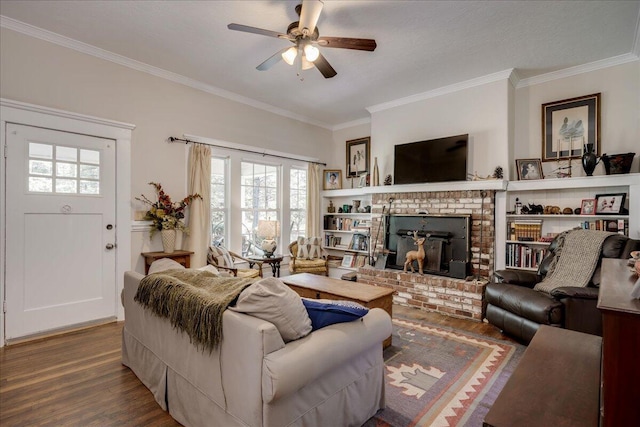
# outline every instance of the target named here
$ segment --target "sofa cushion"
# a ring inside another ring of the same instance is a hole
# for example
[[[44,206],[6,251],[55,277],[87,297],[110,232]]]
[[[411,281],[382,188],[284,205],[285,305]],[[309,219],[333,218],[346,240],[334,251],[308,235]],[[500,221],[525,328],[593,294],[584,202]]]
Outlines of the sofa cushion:
[[[309,249],[306,243],[306,239],[303,237],[298,237],[297,242],[297,250],[296,257],[302,259],[307,259],[309,256]]]
[[[311,320],[313,331],[332,324],[352,321],[361,318],[368,313],[369,309],[357,303],[350,301],[341,301],[318,299],[312,299],[302,298],[303,303]]]
[[[179,269],[185,269],[185,267],[174,260],[167,258],[163,258],[156,260],[150,265],[149,269],[148,274],[156,273],[168,270]]]
[[[271,322],[277,328],[285,342],[295,340],[305,336],[311,332],[312,328],[311,321],[303,304],[300,297],[280,280],[276,278],[265,278],[247,287],[239,296],[235,307],[230,307],[231,310],[244,313]]]

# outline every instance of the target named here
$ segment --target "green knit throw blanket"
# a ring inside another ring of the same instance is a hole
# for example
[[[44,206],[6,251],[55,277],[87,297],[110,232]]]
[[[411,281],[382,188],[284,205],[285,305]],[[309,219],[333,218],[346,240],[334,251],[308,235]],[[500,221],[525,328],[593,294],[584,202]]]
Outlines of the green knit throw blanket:
[[[141,280],[134,300],[161,317],[167,318],[174,327],[182,330],[188,334],[192,342],[197,346],[211,351],[216,348],[222,339],[222,316],[224,311],[238,296],[242,290],[258,279],[254,278],[218,277],[209,272],[190,269],[176,269],[148,275]]]
[[[570,231],[560,237],[559,244],[545,279],[534,287],[535,290],[547,293],[558,287],[586,287],[589,283],[600,259],[601,249],[605,239],[616,233],[611,232],[579,229]]]

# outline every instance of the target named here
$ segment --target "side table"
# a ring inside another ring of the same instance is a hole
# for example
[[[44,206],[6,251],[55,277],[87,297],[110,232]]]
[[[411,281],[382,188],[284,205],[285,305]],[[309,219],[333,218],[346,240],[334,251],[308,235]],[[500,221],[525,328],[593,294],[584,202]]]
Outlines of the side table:
[[[255,262],[261,262],[265,264],[269,264],[271,266],[273,277],[280,277],[280,264],[283,259],[283,255],[275,255],[271,257],[252,256],[246,257],[249,261],[249,268],[252,268]]]
[[[146,252],[141,254],[145,259],[145,274],[148,274],[149,268],[152,263],[156,260],[163,258],[168,258],[173,260],[184,266],[186,268],[190,268],[190,257],[195,252],[189,251],[180,250],[176,250],[172,253],[158,252]]]

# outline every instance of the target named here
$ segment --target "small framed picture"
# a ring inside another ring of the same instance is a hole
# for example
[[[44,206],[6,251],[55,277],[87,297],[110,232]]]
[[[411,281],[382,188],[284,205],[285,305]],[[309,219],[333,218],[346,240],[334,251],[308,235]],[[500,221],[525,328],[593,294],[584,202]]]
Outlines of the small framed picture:
[[[601,215],[614,214],[620,214],[623,210],[626,197],[626,193],[614,193],[612,194],[602,194],[596,195],[596,201],[595,214]]]
[[[580,214],[583,215],[594,215],[595,213],[596,199],[583,199],[581,203],[581,210]]]
[[[323,170],[323,190],[339,189],[343,188],[342,187],[342,170]]]
[[[358,178],[361,174],[369,172],[369,163],[370,137],[365,137],[352,140],[346,141],[346,176],[350,178]]]
[[[349,268],[353,266],[354,260],[354,255],[352,254],[345,254],[343,257],[341,264],[341,267],[345,267]]]
[[[369,173],[360,175],[358,187],[362,188],[363,187],[367,187],[369,182]]]
[[[542,179],[544,178],[543,173],[541,160],[538,158],[536,159],[516,159],[516,165],[518,180],[527,180]]]

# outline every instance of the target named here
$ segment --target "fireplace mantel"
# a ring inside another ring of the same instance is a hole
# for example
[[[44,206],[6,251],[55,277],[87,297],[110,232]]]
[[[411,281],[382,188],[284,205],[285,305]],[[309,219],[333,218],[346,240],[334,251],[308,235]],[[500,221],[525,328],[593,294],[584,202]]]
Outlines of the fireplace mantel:
[[[327,190],[323,192],[323,197],[330,197],[353,196],[369,194],[393,193],[428,192],[451,191],[484,190],[505,191],[507,188],[508,181],[504,180],[486,179],[488,180],[464,181],[458,181],[434,183],[407,184],[399,185],[387,185],[334,190]]]

